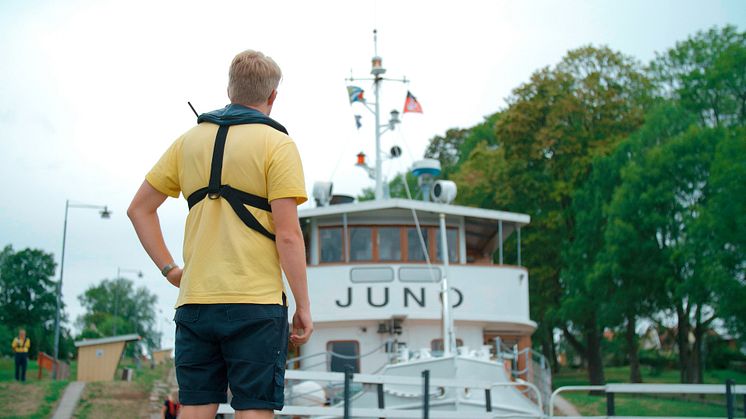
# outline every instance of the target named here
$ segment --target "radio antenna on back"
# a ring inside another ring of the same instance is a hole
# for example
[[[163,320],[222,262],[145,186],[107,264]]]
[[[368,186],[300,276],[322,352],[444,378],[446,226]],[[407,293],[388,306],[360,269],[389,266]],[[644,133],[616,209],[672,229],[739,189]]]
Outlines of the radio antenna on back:
[[[194,112],[195,116],[197,116],[199,119],[199,115],[195,109],[189,101],[187,102],[192,111]]]

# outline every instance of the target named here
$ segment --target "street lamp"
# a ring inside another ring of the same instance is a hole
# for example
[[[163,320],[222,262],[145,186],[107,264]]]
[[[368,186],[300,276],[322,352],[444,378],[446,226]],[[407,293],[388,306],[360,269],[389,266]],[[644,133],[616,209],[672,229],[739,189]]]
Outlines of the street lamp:
[[[125,272],[136,273],[138,278],[143,278],[143,273],[141,270],[126,268],[117,267],[117,279],[121,278],[121,272]]]
[[[114,306],[113,333],[112,331],[113,336],[116,336],[117,325],[118,307],[119,292],[115,289],[113,289],[114,293]],[[141,270],[133,269],[129,268],[125,268],[117,267],[117,276],[114,285],[115,288],[117,286],[116,282],[121,278],[121,272],[129,272],[136,273],[138,278],[143,278],[143,274]]]
[[[104,219],[109,219],[111,215],[111,211],[105,206],[70,203],[70,200],[66,200],[64,221],[63,228],[63,237],[61,257],[60,268],[60,276],[56,290],[56,310],[55,323],[54,346],[54,357],[55,363],[54,378],[58,379],[58,371],[57,364],[59,352],[60,325],[61,303],[61,296],[63,280],[66,240],[67,223],[68,213],[70,208],[76,208],[93,209],[98,210],[101,218]]]

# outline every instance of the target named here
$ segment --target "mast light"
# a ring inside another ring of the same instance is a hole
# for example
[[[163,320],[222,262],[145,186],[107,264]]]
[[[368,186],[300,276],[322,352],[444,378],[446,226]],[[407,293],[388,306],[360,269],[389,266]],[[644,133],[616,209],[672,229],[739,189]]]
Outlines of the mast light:
[[[386,69],[382,67],[382,58],[379,56],[374,56],[372,59],[372,67],[371,74],[377,77],[378,76],[384,74],[386,71]]]
[[[366,155],[362,152],[361,152],[357,154],[357,161],[356,165],[361,166],[365,166],[366,164],[365,159]]]

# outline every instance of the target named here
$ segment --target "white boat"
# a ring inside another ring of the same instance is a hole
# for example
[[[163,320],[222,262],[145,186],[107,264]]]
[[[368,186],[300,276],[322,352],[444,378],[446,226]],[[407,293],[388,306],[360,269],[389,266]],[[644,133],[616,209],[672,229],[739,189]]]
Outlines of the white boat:
[[[350,400],[353,418],[366,409],[377,409],[382,417],[397,417],[395,412],[421,411],[426,403],[431,412],[442,412],[440,417],[472,417],[469,412],[489,412],[497,417],[542,417],[541,399],[547,400],[552,388],[548,363],[531,349],[531,336],[537,325],[529,316],[529,273],[521,264],[520,229],[531,221],[529,215],[452,205],[457,190],[453,182],[435,180],[441,170],[438,160],[416,161],[412,172],[418,176],[424,200],[386,199],[379,158],[374,169],[363,165],[376,181],[376,200],[362,202],[332,195],[331,184],[319,183],[313,189],[317,207],[303,210],[299,214],[307,249],[308,281],[315,331],[309,343],[289,353],[285,401],[286,409],[278,414],[336,417],[342,404],[343,382],[330,379],[349,369],[370,384],[353,383]],[[373,58],[373,80],[377,102],[384,71],[378,56]],[[434,383],[444,384],[430,386],[426,402],[422,385],[399,378],[420,378],[426,370]],[[380,157],[380,126],[376,101],[376,155]],[[223,404],[219,412],[230,413],[230,408]],[[507,242],[514,251],[506,252]]]

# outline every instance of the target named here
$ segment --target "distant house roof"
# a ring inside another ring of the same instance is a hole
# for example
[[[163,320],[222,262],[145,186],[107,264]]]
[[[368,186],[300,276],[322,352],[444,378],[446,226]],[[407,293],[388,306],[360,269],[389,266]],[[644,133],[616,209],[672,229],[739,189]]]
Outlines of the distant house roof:
[[[98,345],[118,342],[122,342],[137,341],[141,339],[140,335],[134,334],[115,336],[97,339],[85,339],[74,343],[75,347]]]

